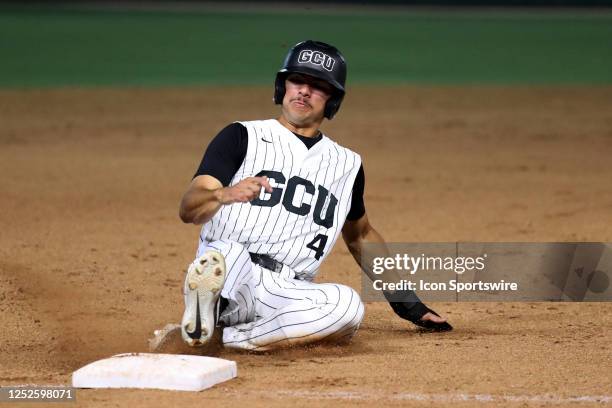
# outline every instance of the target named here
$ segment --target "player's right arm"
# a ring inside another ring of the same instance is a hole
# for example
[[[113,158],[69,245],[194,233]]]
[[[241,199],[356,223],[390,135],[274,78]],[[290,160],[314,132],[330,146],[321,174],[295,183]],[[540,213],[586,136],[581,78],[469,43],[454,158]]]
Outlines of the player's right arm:
[[[232,123],[219,132],[208,146],[191,183],[180,202],[179,215],[182,221],[186,223],[203,224],[210,220],[222,206],[238,202],[249,202],[258,196],[262,187],[272,193],[272,189],[266,177],[249,177],[244,179],[232,186],[229,185],[246,157],[248,145],[248,133],[245,127],[239,123]]]
[[[267,177],[249,177],[230,187],[223,187],[222,183],[214,177],[209,175],[201,175],[194,178],[185,194],[184,194],[180,204],[179,215],[182,221],[186,223],[203,224],[210,220],[223,205],[227,205],[238,202],[248,202],[258,197],[263,186],[270,194],[272,190]]]

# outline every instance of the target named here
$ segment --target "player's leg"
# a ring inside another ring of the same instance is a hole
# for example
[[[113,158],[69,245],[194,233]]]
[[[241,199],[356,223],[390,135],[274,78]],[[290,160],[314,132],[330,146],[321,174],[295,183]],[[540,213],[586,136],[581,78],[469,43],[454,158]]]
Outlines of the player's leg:
[[[254,322],[238,324],[224,329],[223,342],[225,347],[262,351],[285,346],[325,341],[340,343],[349,341],[358,328],[364,316],[364,307],[358,294],[350,287],[337,284],[317,284],[293,279],[261,268],[256,273],[261,271],[260,278],[256,285],[256,312],[259,317]]]
[[[227,240],[219,240],[200,247],[196,258],[189,267],[186,275],[184,287],[185,310],[181,324],[182,337],[189,345],[196,346],[205,344],[212,336],[215,327],[220,296],[224,298],[225,309],[222,314],[222,319],[227,325],[236,322],[248,321],[255,317],[254,300],[250,289],[252,278],[250,256],[241,244]]]

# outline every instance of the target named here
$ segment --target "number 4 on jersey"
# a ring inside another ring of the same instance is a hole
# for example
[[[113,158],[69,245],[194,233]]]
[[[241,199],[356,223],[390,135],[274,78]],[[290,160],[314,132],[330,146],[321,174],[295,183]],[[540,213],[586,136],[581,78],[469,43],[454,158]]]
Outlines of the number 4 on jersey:
[[[318,261],[323,254],[328,238],[327,236],[322,234],[319,234],[315,236],[313,240],[306,245],[306,247],[315,251],[315,259]]]

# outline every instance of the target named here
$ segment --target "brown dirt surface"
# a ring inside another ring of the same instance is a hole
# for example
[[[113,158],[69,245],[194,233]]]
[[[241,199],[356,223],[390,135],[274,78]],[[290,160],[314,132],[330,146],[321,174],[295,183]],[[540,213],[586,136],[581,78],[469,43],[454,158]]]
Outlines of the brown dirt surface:
[[[181,224],[177,206],[211,137],[230,121],[275,117],[278,109],[270,103],[271,89],[258,87],[231,88],[44,90],[0,91],[0,318],[0,385],[29,384],[69,384],[72,371],[92,361],[118,353],[147,351],[147,340],[154,329],[179,320],[182,313],[181,285],[185,268],[192,259],[197,245],[198,227]],[[612,87],[407,87],[383,88],[353,87],[338,117],[323,128],[336,141],[362,154],[366,175],[366,206],[371,222],[388,241],[612,241]],[[97,407],[116,406],[184,406],[192,404],[270,406],[384,405],[511,406],[600,406],[612,403],[612,305],[608,303],[437,303],[430,306],[449,318],[456,330],[443,334],[426,334],[394,316],[386,304],[368,303],[362,328],[348,347],[316,346],[255,355],[215,349],[210,354],[237,361],[240,377],[201,393],[130,390],[78,390],[78,405]],[[341,241],[324,265],[317,281],[339,282],[360,289],[360,272]]]

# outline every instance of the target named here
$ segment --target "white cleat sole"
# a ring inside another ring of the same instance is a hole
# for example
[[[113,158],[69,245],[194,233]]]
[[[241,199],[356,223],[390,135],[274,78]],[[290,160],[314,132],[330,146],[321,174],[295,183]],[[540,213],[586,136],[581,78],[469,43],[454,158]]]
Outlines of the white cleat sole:
[[[207,343],[213,335],[215,324],[215,307],[226,278],[226,269],[225,260],[222,254],[213,250],[208,250],[190,265],[187,272],[184,285],[185,309],[181,324],[181,336],[186,343],[193,347],[201,346]]]

